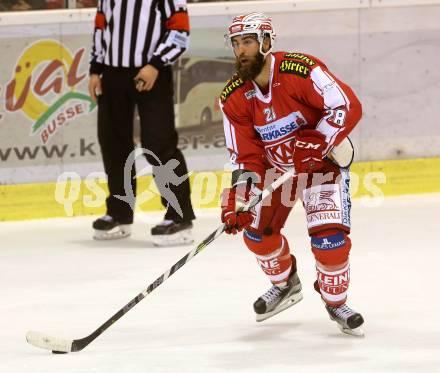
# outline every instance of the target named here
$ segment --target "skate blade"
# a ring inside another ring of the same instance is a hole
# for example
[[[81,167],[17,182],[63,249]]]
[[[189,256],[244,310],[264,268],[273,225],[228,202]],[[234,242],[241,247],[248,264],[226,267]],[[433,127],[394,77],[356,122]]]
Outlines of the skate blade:
[[[153,245],[158,247],[171,246],[180,246],[192,244],[194,240],[191,233],[191,230],[184,230],[186,231],[177,232],[173,234],[169,235],[151,235],[152,239]]]
[[[127,237],[131,235],[131,229],[130,225],[120,225],[108,231],[98,230],[94,230],[94,233],[93,238],[96,240],[104,241],[105,240],[110,240],[119,239]]]
[[[289,308],[299,302],[303,299],[303,296],[301,292],[292,295],[292,297],[287,300],[279,306],[272,311],[269,312],[264,314],[256,314],[256,322],[260,322],[272,317],[288,308]]]
[[[344,327],[338,324],[337,324],[340,330],[345,334],[360,338],[366,337],[365,336],[365,334],[363,330],[360,326],[356,328],[352,329]]]

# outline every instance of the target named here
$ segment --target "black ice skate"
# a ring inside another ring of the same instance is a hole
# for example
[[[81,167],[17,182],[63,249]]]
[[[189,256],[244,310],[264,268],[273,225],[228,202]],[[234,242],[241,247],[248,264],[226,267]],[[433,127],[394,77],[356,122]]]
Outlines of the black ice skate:
[[[256,314],[256,321],[259,322],[263,321],[275,315],[301,301],[303,297],[301,291],[301,283],[295,270],[289,277],[286,285],[282,287],[274,285],[254,303],[254,310]]]
[[[185,245],[190,244],[194,241],[192,235],[191,231],[192,225],[191,221],[184,221],[177,223],[171,220],[166,219],[151,229],[152,240],[154,245],[159,246],[168,246]]]
[[[338,307],[332,307],[325,305],[326,309],[329,315],[331,320],[336,321],[339,328],[342,332],[347,334],[359,337],[363,337],[364,333],[361,327],[364,322],[364,320],[361,314],[351,309],[347,305],[343,305]]]
[[[121,224],[112,217],[108,215],[106,215],[98,219],[93,222],[94,234],[93,238],[97,240],[109,240],[123,238],[129,236],[131,233],[131,224]]]

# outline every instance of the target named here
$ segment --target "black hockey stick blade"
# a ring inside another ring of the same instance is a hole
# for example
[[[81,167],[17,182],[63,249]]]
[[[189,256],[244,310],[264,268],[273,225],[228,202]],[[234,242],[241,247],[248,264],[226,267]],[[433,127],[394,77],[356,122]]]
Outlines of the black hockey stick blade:
[[[86,337],[79,339],[72,340],[49,336],[47,334],[35,331],[29,331],[26,335],[27,342],[32,345],[39,348],[50,350],[54,353],[64,353],[80,351],[83,349],[130,310],[150,293],[159,286],[178,270],[204,249],[224,232],[226,225],[222,224],[199,244],[196,248],[189,252],[159,277],[144,290],[135,297],[93,332]],[[260,202],[268,196],[286,181],[294,176],[294,171],[290,170],[282,175],[266,188],[260,194],[255,196],[244,206],[239,211],[246,211]]]

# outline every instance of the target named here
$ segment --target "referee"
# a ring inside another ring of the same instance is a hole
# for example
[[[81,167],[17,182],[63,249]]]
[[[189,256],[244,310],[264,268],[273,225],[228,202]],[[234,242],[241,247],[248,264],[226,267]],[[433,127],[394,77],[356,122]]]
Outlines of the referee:
[[[130,236],[134,212],[130,205],[114,196],[136,195],[136,182],[134,164],[130,174],[132,194],[124,190],[124,168],[127,158],[134,149],[133,132],[134,111],[136,105],[140,118],[142,147],[152,156],[145,157],[152,166],[155,180],[164,180],[169,175],[159,174],[169,160],[174,167],[174,175],[185,181],[177,185],[156,182],[166,211],[164,220],[151,229],[154,243],[160,245],[192,243],[191,230],[192,222],[195,218],[190,199],[189,179],[184,177],[188,172],[184,158],[177,146],[178,138],[174,121],[173,82],[171,66],[189,46],[189,21],[185,0],[98,0],[90,64],[89,94],[98,104],[98,137],[105,171],[108,177],[109,196],[106,201],[106,215],[93,222],[94,239],[111,239]],[[177,211],[164,197],[172,191],[179,204]]]

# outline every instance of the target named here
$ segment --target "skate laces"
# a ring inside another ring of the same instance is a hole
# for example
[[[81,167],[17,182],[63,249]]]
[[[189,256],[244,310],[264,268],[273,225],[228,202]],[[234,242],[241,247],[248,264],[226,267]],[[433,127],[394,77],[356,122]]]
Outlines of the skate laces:
[[[273,302],[278,298],[282,291],[278,286],[274,285],[264,294],[263,294],[261,298],[268,304],[272,303]]]
[[[356,312],[351,309],[346,305],[342,305],[344,306],[336,307],[328,307],[332,312],[333,314],[339,318],[346,320],[347,319],[351,316],[355,314]]]

